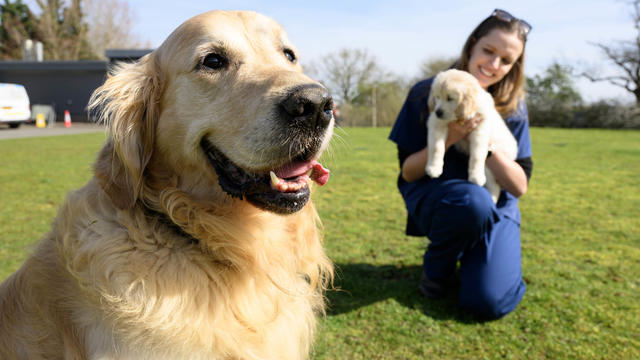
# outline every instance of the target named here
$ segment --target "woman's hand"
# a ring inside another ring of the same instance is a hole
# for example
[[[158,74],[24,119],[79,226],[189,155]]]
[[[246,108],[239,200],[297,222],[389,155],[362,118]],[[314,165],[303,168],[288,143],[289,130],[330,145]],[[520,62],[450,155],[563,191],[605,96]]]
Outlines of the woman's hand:
[[[405,181],[410,182],[417,180],[425,176],[425,171],[428,155],[428,149],[426,146],[425,148],[408,156],[405,160],[402,167],[401,172]],[[476,115],[475,117],[469,120],[455,121],[448,124],[449,129],[445,146],[445,151],[458,141],[467,137],[469,133],[473,131],[483,119],[480,115]]]
[[[449,131],[446,143],[448,147],[463,139],[466,139],[469,134],[483,121],[481,115],[477,114],[474,118],[466,120],[462,119],[452,122],[448,124]]]

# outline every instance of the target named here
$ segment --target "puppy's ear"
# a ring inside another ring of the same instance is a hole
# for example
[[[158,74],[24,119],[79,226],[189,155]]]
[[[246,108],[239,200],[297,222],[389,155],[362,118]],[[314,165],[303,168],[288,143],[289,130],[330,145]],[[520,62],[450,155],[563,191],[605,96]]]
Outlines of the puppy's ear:
[[[99,154],[94,167],[95,175],[101,187],[118,207],[125,209],[133,207],[143,188],[143,173],[152,155],[156,122],[159,115],[159,101],[161,94],[161,73],[153,54],[149,54],[136,63],[119,66],[101,87],[94,92],[89,102],[88,110],[92,117],[106,125],[109,133],[109,138]]]
[[[470,86],[465,84],[465,85],[460,92],[459,96],[458,105],[456,109],[456,117],[459,119],[465,119],[465,120],[473,118],[477,114],[478,109],[477,96],[478,98],[477,89],[475,86]]]
[[[440,91],[440,87],[442,87],[442,78],[441,73],[438,73],[433,80],[428,99],[428,107],[430,112],[436,111],[435,110],[435,103],[436,99],[435,98],[435,94]]]
[[[430,112],[436,111],[435,110],[435,98],[433,90],[432,90],[429,95],[428,100],[428,107]]]

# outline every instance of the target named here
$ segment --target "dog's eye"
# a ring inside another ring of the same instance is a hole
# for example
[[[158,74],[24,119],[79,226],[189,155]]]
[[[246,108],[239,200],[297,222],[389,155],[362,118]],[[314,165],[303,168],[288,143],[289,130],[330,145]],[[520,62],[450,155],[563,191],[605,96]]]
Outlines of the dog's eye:
[[[293,51],[289,49],[284,49],[283,52],[285,56],[291,63],[295,63],[296,61],[296,57]]]
[[[219,54],[213,53],[211,53],[205,57],[202,63],[203,66],[214,70],[218,70],[221,69],[227,65],[227,59],[223,56]]]
[[[453,100],[454,99],[450,96],[447,96],[447,101],[449,101],[449,102]]]

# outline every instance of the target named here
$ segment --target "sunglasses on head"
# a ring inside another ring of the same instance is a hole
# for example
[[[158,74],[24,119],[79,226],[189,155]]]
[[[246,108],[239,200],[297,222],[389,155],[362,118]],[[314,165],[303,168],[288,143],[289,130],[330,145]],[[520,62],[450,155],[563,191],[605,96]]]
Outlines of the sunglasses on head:
[[[520,28],[523,32],[525,36],[531,31],[532,27],[529,23],[521,19],[517,18],[508,12],[504,10],[500,9],[496,9],[492,12],[491,16],[495,17],[503,21],[510,23],[516,21],[520,26]]]

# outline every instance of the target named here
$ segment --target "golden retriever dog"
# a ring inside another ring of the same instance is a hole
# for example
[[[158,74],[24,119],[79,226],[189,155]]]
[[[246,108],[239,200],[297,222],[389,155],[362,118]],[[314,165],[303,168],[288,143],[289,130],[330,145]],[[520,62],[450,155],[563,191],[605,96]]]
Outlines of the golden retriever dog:
[[[503,119],[495,108],[492,96],[481,87],[476,78],[467,72],[453,69],[439,73],[434,79],[428,101],[429,108],[431,112],[427,122],[428,136],[428,157],[425,171],[430,177],[437,178],[442,174],[444,162],[445,144],[448,133],[448,124],[453,121],[471,120],[478,115],[483,119],[474,130],[464,139],[455,144],[456,148],[469,155],[468,176],[469,181],[487,188],[496,203],[502,190],[490,170],[485,166],[490,140],[493,145],[493,150],[500,150],[513,160],[516,158],[518,149],[516,141]]]
[[[322,249],[320,221],[310,199],[311,182],[325,184],[329,173],[317,162],[333,133],[332,100],[325,88],[302,73],[297,51],[277,22],[256,13],[216,11],[196,16],[178,27],[159,48],[135,63],[120,66],[92,96],[88,111],[107,124],[110,134],[95,163],[93,178],[81,189],[69,193],[51,228],[22,267],[0,285],[0,359],[307,359],[316,325],[316,316],[325,311],[323,292],[332,283],[333,267]]]

